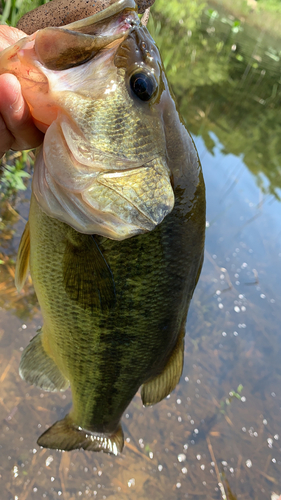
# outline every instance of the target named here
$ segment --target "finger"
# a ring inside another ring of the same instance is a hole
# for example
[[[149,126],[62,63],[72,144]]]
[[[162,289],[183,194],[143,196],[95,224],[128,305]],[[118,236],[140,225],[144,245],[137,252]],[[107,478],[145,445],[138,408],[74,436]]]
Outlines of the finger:
[[[22,98],[20,83],[14,75],[8,74],[0,75],[0,112],[8,130],[14,139],[10,147],[15,150],[21,150],[33,148],[39,146],[43,140],[43,134],[35,127],[27,104],[23,97]],[[0,137],[0,149],[2,150],[1,145],[2,141]]]
[[[1,115],[0,116],[0,159],[2,158],[6,151],[8,151],[11,147],[14,141],[14,137],[12,135],[8,130],[4,121]]]

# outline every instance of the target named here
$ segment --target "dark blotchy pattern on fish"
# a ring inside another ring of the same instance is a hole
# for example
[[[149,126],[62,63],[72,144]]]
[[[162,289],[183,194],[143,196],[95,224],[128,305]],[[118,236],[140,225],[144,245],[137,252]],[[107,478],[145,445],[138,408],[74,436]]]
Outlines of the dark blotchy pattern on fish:
[[[69,239],[79,240],[83,249],[90,236],[76,233],[73,229],[60,222],[46,216],[33,200],[30,216],[31,226],[37,241],[31,244],[32,250],[31,271],[39,300],[42,305],[42,293],[49,297],[44,310],[52,308],[52,314],[43,328],[49,344],[56,353],[56,360],[71,384],[73,403],[72,419],[77,426],[97,432],[114,432],[125,409],[142,383],[161,372],[166,364],[186,317],[187,310],[195,285],[203,255],[205,203],[202,176],[196,191],[191,212],[183,189],[176,189],[176,206],[170,215],[152,232],[119,242],[97,236],[100,249],[113,273],[116,290],[116,305],[106,312],[99,309],[83,309],[67,295],[64,288],[63,261]],[[81,263],[86,275],[91,275],[91,255],[86,255]],[[54,447],[48,442],[39,442],[42,446]],[[55,447],[62,447],[58,440]]]
[[[91,2],[87,2],[84,0],[54,0],[46,4],[45,4],[25,14],[18,22],[17,27],[29,35],[40,29],[47,27],[55,27],[62,26],[93,15],[103,10],[116,2],[116,0],[92,0]],[[155,0],[137,0],[138,9],[139,13],[142,13],[153,4]]]

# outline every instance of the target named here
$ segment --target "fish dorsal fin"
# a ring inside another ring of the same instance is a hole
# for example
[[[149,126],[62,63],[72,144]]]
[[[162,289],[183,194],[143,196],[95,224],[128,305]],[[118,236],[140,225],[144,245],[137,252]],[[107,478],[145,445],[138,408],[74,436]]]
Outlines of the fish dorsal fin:
[[[19,372],[21,378],[29,383],[38,387],[44,390],[53,392],[66,390],[69,386],[69,382],[60,371],[56,364],[46,352],[42,343],[42,331],[40,330],[35,337],[33,337],[28,346],[23,351],[20,363]]]
[[[122,451],[124,443],[124,437],[122,428],[120,424],[115,432],[111,434],[101,433],[95,433],[81,428],[74,424],[70,415],[66,415],[64,419],[58,421],[41,435],[37,441],[38,445],[46,448],[63,450],[68,451],[81,448],[85,450],[98,452],[101,451],[116,455]]]
[[[174,390],[180,379],[182,373],[184,356],[184,332],[179,335],[179,336],[175,347],[163,371],[158,375],[142,385],[141,394],[142,401],[144,406],[150,406],[157,403],[169,395]]]
[[[29,270],[30,245],[30,237],[29,222],[27,222],[23,233],[21,239],[18,251],[17,258],[15,273],[15,285],[19,293],[23,287],[27,277]]]
[[[77,302],[85,309],[101,309],[105,311],[114,307],[116,298],[115,293],[115,285],[112,272],[104,256],[100,249],[95,237],[91,235],[83,235],[77,233],[77,241],[68,241],[64,255],[63,270],[65,290],[72,300]]]

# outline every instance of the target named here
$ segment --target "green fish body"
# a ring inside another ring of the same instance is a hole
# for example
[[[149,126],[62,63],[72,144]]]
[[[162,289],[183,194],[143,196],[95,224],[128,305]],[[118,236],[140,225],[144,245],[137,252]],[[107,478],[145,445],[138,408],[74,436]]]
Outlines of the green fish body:
[[[181,188],[176,189],[176,206],[155,231],[118,242],[102,237],[96,237],[96,244],[90,236],[79,233],[67,225],[47,216],[32,198],[29,220],[30,246],[30,270],[44,319],[42,331],[32,340],[22,356],[20,371],[24,379],[46,390],[64,390],[70,383],[74,408],[63,421],[57,423],[39,438],[39,445],[67,450],[78,447],[112,452],[122,449],[123,437],[120,428],[120,418],[141,385],[143,405],[154,404],[168,395],[178,382],[182,371],[185,323],[188,308],[199,274],[203,257],[204,227],[204,185],[201,176],[192,203],[188,203]],[[104,281],[95,277],[99,272],[105,272]],[[102,438],[93,441],[85,435]],[[73,286],[66,279],[67,269]],[[79,289],[78,296],[73,297],[73,290]],[[104,256],[100,260],[99,251]]]
[[[41,195],[51,177],[57,175],[55,163],[50,166],[50,174],[38,181],[41,164],[50,162],[46,142],[37,159],[29,219],[20,244],[16,273],[17,288],[22,288],[29,268],[43,316],[43,327],[24,350],[20,365],[20,374],[23,379],[45,390],[61,391],[71,387],[73,406],[69,414],[46,431],[37,441],[41,446],[65,450],[79,448],[116,454],[122,450],[124,438],[120,421],[123,413],[140,387],[144,406],[154,404],[166,397],[175,387],[181,376],[183,363],[185,323],[189,304],[200,273],[203,259],[205,223],[205,188],[200,164],[195,147],[181,120],[167,82],[160,57],[146,28],[137,25],[124,35],[111,62],[111,76],[116,70],[118,101],[114,92],[96,100],[85,118],[80,123],[81,109],[74,108],[70,118],[77,117],[71,130],[83,130],[83,144],[89,128],[94,121],[91,113],[100,113],[96,139],[101,151],[98,164],[101,171],[95,178],[86,168],[70,180],[66,175],[55,178],[61,190],[59,199],[65,212],[64,196],[72,192],[76,180],[85,192],[100,193],[97,179],[103,178],[101,185],[107,189],[101,196],[102,209],[99,213],[99,233],[86,234],[75,228],[75,212],[71,226],[52,215],[52,209],[58,207],[57,200],[52,207],[50,194],[48,216]],[[149,93],[150,79],[145,90],[149,97],[135,99],[130,90],[136,82],[142,93],[147,81],[143,76],[143,66],[154,59],[154,70],[145,74],[158,82],[157,91]],[[108,204],[109,194],[119,211],[118,217],[110,219]],[[115,170],[102,169],[102,158],[116,158]],[[46,54],[43,30],[37,45],[40,54]],[[57,169],[65,169],[64,159],[71,156],[57,157]],[[70,57],[68,52],[59,63],[66,67]],[[69,100],[69,92],[59,95],[60,102]],[[133,69],[134,81],[130,80],[125,66]],[[83,222],[84,207],[79,214],[79,229]],[[129,227],[128,233],[118,233],[120,224],[124,228]],[[127,171],[119,166],[123,162],[131,168]],[[57,139],[63,144],[58,126]],[[104,219],[108,225],[105,230],[102,226]],[[105,99],[108,108],[102,107]],[[94,205],[95,196],[89,201]],[[93,181],[93,188],[87,185]]]

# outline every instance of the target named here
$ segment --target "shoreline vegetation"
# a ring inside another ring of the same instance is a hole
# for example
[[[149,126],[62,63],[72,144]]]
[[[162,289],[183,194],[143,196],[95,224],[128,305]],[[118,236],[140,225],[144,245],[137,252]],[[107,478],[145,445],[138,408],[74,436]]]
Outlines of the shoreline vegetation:
[[[243,22],[260,29],[273,33],[280,37],[280,19],[275,16],[281,15],[281,0],[234,0],[182,0],[178,3],[186,4],[188,9],[189,4],[205,5],[204,7],[212,6],[219,10],[223,9]],[[14,25],[22,15],[38,6],[51,0],[17,0],[17,2],[8,2],[5,0],[0,0],[0,24],[7,20],[9,24]],[[151,10],[158,7],[157,0]],[[173,3],[173,0],[169,0],[169,4]],[[1,19],[2,16],[8,19]]]
[[[223,11],[228,14],[232,15],[236,18],[252,27],[268,33],[272,36],[280,38],[281,0],[188,0],[181,0],[175,3],[181,4],[182,9],[186,8],[191,15],[193,9],[197,11],[198,9],[212,7],[220,12]],[[5,0],[0,0],[0,24],[6,23],[14,26],[22,15],[38,6],[51,0],[18,0],[15,2],[8,2]],[[152,12],[161,10],[161,1],[157,0],[152,8]],[[171,9],[175,2],[171,0],[166,4],[166,8]]]
[[[252,27],[268,33],[272,36],[280,38],[281,5],[280,0],[208,0],[206,3],[219,11],[223,10],[237,18],[241,21]]]

